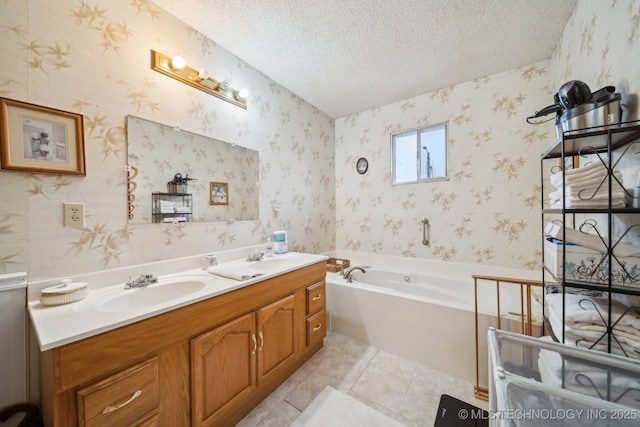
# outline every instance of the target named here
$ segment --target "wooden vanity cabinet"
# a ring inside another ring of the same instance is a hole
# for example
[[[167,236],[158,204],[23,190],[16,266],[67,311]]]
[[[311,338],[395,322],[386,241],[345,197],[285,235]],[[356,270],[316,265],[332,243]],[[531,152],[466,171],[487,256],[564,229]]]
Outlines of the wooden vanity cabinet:
[[[257,387],[286,370],[293,361],[296,355],[295,312],[295,293],[252,313],[243,316],[191,340],[192,397],[193,426],[215,426],[238,410]]]
[[[306,322],[306,341],[307,345],[311,345],[319,340],[321,341],[326,335],[326,297],[325,292],[326,288],[325,281],[323,280],[306,288],[306,313],[307,317]]]
[[[308,292],[310,287],[321,284],[324,293],[325,261],[107,332],[43,352],[40,356],[41,403],[45,427],[151,425],[166,426],[234,426],[322,347],[325,328],[308,340]],[[321,313],[324,326],[324,306],[320,306],[315,314]],[[117,408],[104,412],[107,407]]]

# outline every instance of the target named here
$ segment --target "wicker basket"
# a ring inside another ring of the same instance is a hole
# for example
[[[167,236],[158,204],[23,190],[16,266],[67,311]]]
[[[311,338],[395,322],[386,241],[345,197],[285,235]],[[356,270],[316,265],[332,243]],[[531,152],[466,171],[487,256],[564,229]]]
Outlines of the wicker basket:
[[[327,262],[327,266],[326,268],[327,272],[331,272],[334,273],[347,268],[350,266],[350,261],[346,259],[334,258],[330,258]]]

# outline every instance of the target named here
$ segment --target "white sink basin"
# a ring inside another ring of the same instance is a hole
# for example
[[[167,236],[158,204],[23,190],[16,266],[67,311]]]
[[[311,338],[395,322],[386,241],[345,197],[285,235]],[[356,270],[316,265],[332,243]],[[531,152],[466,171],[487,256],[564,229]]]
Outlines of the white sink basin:
[[[286,268],[295,264],[296,262],[295,260],[283,258],[265,258],[265,259],[248,263],[247,268],[255,269],[260,271],[277,270]]]
[[[109,313],[126,311],[166,303],[172,300],[176,300],[190,295],[201,290],[206,286],[205,282],[198,280],[180,280],[178,281],[168,281],[150,285],[146,287],[129,289],[128,290],[122,289],[122,293],[104,300],[95,305],[96,311]]]
[[[271,258],[264,258],[259,261],[255,261],[247,263],[247,268],[258,270],[264,272],[271,272],[279,270],[283,270],[291,267],[299,265],[299,257],[295,254],[288,253],[288,254],[279,255],[275,255]]]

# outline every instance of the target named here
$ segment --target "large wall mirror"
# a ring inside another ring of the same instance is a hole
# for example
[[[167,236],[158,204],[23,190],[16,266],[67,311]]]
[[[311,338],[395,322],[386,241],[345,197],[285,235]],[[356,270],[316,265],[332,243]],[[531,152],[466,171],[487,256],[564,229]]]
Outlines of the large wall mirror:
[[[129,178],[129,222],[134,224],[180,222],[204,222],[259,219],[259,157],[257,151],[130,115],[127,118],[127,127]],[[182,178],[175,179],[178,173]]]

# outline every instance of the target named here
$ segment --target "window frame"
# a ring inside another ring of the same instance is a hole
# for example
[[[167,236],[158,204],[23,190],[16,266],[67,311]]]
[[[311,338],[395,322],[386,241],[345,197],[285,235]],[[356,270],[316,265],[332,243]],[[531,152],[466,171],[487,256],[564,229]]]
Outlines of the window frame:
[[[391,170],[390,179],[392,185],[400,185],[424,183],[446,181],[450,180],[448,175],[449,169],[448,164],[449,156],[448,152],[449,148],[448,143],[448,122],[445,121],[424,126],[402,130],[403,131],[393,132],[390,136],[391,160]],[[421,178],[422,151],[421,136],[422,132],[436,127],[443,127],[445,136],[444,141],[444,159],[445,175],[431,178]],[[417,180],[411,181],[395,182],[396,170],[396,152],[394,142],[397,135],[406,134],[416,132],[416,170]]]

